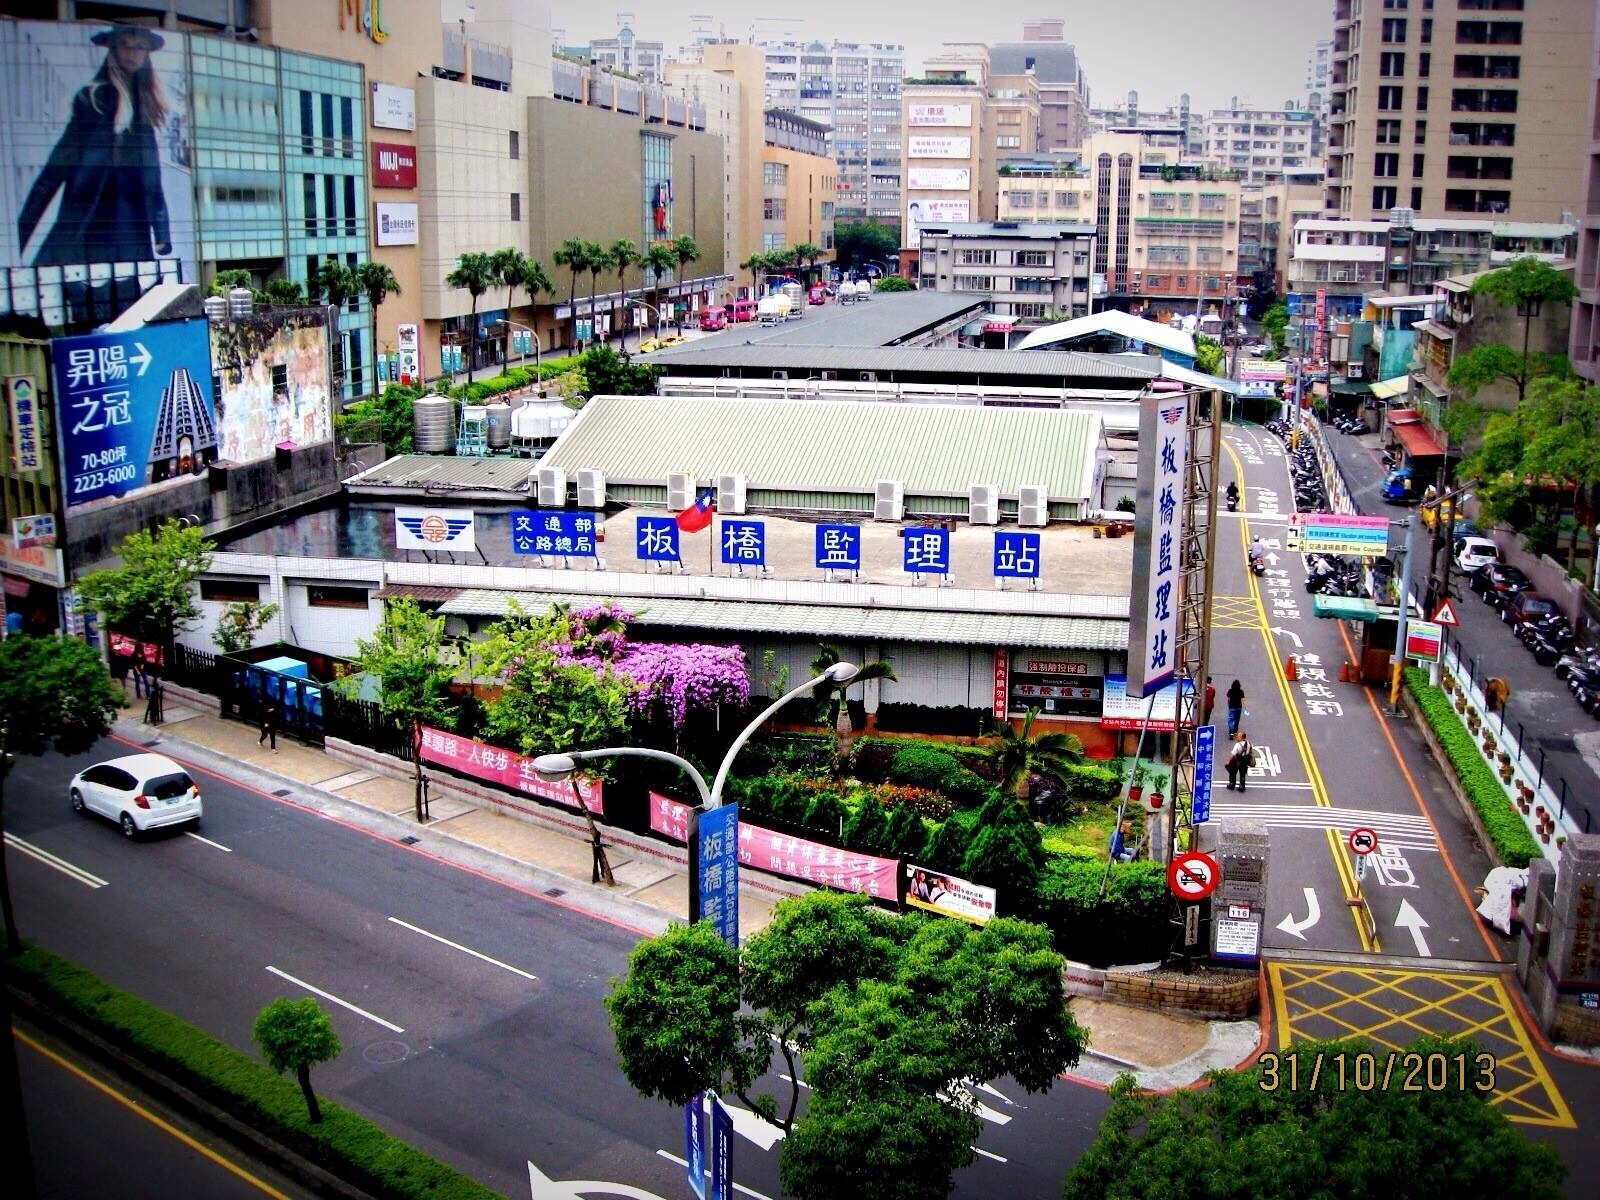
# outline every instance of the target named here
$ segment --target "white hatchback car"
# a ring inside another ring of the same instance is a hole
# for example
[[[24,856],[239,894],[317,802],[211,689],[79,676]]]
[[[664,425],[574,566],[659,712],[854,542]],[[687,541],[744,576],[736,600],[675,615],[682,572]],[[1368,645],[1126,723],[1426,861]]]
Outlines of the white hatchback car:
[[[1470,536],[1461,539],[1456,557],[1457,566],[1463,573],[1470,574],[1493,562],[1501,561],[1498,548],[1494,542],[1488,539]]]
[[[144,753],[126,756],[91,766],[73,777],[68,788],[74,812],[93,812],[116,821],[127,838],[160,827],[190,822],[198,826],[202,816],[202,802],[198,786],[183,767],[163,755]]]

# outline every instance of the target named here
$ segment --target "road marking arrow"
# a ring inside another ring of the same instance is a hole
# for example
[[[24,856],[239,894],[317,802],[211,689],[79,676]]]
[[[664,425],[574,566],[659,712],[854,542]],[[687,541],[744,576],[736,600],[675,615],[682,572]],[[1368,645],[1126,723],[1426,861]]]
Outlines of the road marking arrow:
[[[1302,922],[1297,922],[1291,913],[1278,924],[1277,928],[1302,940],[1306,940],[1304,931],[1317,924],[1320,919],[1320,908],[1315,889],[1306,886],[1303,890],[1309,909],[1309,916]]]
[[[530,1159],[528,1163],[531,1200],[582,1200],[583,1196],[594,1195],[612,1196],[631,1200],[665,1200],[657,1194],[631,1185],[606,1181],[590,1180],[557,1181],[546,1175]]]
[[[142,377],[145,373],[153,357],[143,344],[136,341],[134,345],[137,349],[138,353],[130,356],[129,361],[138,365],[138,374]]]
[[[1286,636],[1292,639],[1297,648],[1301,648],[1303,644],[1302,640],[1299,635],[1290,630],[1285,629],[1281,627],[1270,627],[1269,631],[1277,635]]]
[[[1423,930],[1429,928],[1428,924],[1409,902],[1403,898],[1394,922],[1397,928],[1409,929],[1419,956],[1431,957],[1431,953],[1423,934]]]
[[[1269,562],[1272,566],[1276,566],[1279,561],[1279,558],[1276,553],[1270,552],[1265,556],[1267,562]]]
[[[735,1133],[756,1144],[764,1151],[770,1151],[773,1145],[785,1136],[784,1130],[754,1112],[723,1100],[723,1106],[730,1115]],[[710,1111],[711,1100],[708,1094],[704,1101],[705,1111]]]

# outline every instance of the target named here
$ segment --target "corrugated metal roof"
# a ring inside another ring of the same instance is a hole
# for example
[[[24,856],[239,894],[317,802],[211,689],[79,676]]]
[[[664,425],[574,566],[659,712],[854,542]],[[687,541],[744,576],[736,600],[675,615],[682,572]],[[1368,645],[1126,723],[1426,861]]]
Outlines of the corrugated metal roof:
[[[762,326],[753,322],[739,324],[710,338],[691,340],[650,355],[650,363],[666,365],[685,354],[729,344],[883,347],[905,342],[970,312],[980,315],[988,308],[989,295],[916,291],[873,295],[869,301],[842,305],[835,301],[819,306],[805,305],[803,317],[774,326]]]
[[[809,373],[822,371],[873,372],[885,377],[897,373],[953,380],[1026,377],[1059,380],[1147,380],[1157,375],[1158,363],[1142,370],[1120,361],[1116,356],[1052,351],[1031,351],[1025,354],[1004,350],[763,344],[735,342],[712,338],[651,356],[648,360],[670,373],[683,368],[769,370]]]
[[[390,599],[409,598],[421,603],[440,603],[452,600],[458,596],[463,589],[456,587],[388,582],[376,592],[376,599]]]
[[[1139,341],[1191,358],[1197,353],[1194,336],[1179,328],[1142,318],[1116,310],[1109,310],[1045,326],[1027,335],[1016,348],[1020,350],[1031,350],[1098,333],[1106,333]]]
[[[346,489],[353,492],[384,489],[398,489],[456,495],[467,491],[524,498],[529,492],[529,478],[535,467],[529,460],[512,457],[479,458],[423,455],[398,455],[346,480]]]
[[[846,638],[908,643],[972,644],[1065,649],[1125,650],[1129,625],[1124,620],[1050,616],[897,609],[841,605],[797,605],[744,601],[659,598],[628,602],[641,626],[664,626],[734,633],[804,633],[809,638]],[[549,603],[586,603],[594,598],[546,593],[469,589],[441,607],[442,614],[497,617],[509,615],[513,601],[526,611]]]
[[[723,473],[743,474],[750,488],[870,493],[878,479],[900,479],[907,494],[964,496],[975,481],[994,483],[1008,495],[1029,484],[1044,485],[1051,500],[1088,499],[1102,430],[1099,414],[1080,410],[852,401],[607,396],[593,397],[540,463],[569,470],[597,469],[616,482],[662,482],[673,472],[688,472],[701,482]]]

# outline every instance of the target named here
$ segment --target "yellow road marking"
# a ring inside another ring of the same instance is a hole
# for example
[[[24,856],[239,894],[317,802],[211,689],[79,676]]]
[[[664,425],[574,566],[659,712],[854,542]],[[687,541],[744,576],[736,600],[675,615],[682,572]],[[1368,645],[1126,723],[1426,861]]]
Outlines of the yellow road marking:
[[[1492,1099],[1515,1123],[1555,1128],[1577,1128],[1576,1121],[1517,1014],[1502,977],[1491,974],[1440,972],[1270,961],[1268,971],[1279,1049],[1287,1048],[1297,1039],[1356,1036],[1388,1049],[1403,1051],[1411,1038],[1402,1039],[1405,1027],[1415,1036],[1427,1033],[1472,1038],[1496,1059],[1496,1088]],[[1364,1006],[1381,1014],[1383,1019],[1364,1028],[1334,1013],[1343,1005]],[[1416,983],[1425,980],[1447,990],[1433,999],[1417,994]],[[1334,997],[1313,1003],[1298,996],[1304,989],[1317,989]],[[1456,1011],[1455,1005],[1481,1006],[1489,1015],[1480,1017]],[[1306,1027],[1320,1020],[1338,1028],[1328,1032]],[[1380,997],[1395,1001],[1395,1012],[1379,1003]],[[1438,1020],[1423,1023],[1430,1014],[1444,1019],[1442,1030]]]
[[[1246,561],[1246,582],[1260,623],[1257,627],[1266,650],[1270,673],[1282,699],[1293,738],[1307,771],[1315,805],[1331,808],[1332,804],[1296,705],[1279,668],[1276,648],[1254,573],[1248,569],[1249,517],[1245,515],[1238,523],[1241,545]],[[1380,949],[1374,920],[1362,904],[1353,903],[1360,897],[1358,885],[1337,831],[1330,827],[1323,832],[1342,886],[1346,903],[1363,949],[1373,953]],[[1233,447],[1224,441],[1223,447],[1231,459],[1238,479],[1244,477],[1243,467]]]
[[[16,1038],[69,1072],[227,1171],[275,1200],[291,1200],[289,1197],[142,1106],[137,1102],[117,1091],[42,1044],[24,1032],[13,1030]]]

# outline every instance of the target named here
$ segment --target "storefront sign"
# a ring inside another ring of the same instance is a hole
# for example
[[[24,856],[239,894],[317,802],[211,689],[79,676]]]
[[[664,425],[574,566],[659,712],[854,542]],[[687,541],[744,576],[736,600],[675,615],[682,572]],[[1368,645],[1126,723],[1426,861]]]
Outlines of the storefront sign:
[[[1103,700],[1103,682],[1100,677],[1059,675],[1016,672],[1011,679],[1011,705],[1017,709],[1039,708],[1047,715],[1093,717],[1101,716]]]
[[[1183,543],[1183,510],[1186,492],[1189,400],[1187,395],[1172,395],[1141,401],[1139,435],[1127,691],[1140,697],[1171,682],[1176,668],[1181,575],[1177,568]]]
[[[968,103],[951,104],[941,103],[913,103],[908,105],[906,121],[908,126],[969,127],[972,123],[972,105]]]
[[[18,578],[61,588],[65,586],[65,575],[60,548],[40,546],[18,547],[11,537],[0,535],[0,571]]]
[[[53,514],[39,514],[14,519],[12,523],[12,534],[13,544],[19,549],[37,546],[54,546],[56,536],[56,522]]]
[[[994,917],[997,898],[996,890],[907,862],[903,866],[906,885],[906,904],[981,925]]]
[[[1175,727],[1177,692],[1176,684],[1169,684],[1157,693],[1152,711],[1148,697],[1136,698],[1127,695],[1125,675],[1107,675],[1104,680],[1104,692],[1100,723],[1103,729],[1137,729],[1144,725],[1146,713],[1150,712],[1149,729],[1153,732],[1171,732]],[[1193,691],[1192,683],[1185,681],[1185,691]]]
[[[397,343],[399,382],[404,383],[414,382],[419,378],[420,356],[419,326],[412,324],[400,324],[397,328]]]
[[[572,791],[575,783],[586,809],[598,816],[604,816],[602,781],[577,776],[557,781],[544,781],[534,771],[534,758],[430,727],[422,728],[421,754],[423,761],[447,767],[479,780],[495,784],[576,810],[580,806]]]
[[[37,406],[38,394],[34,377],[30,375],[5,376],[5,391],[10,424],[10,437],[14,470],[19,472],[39,470],[42,464]]]
[[[858,892],[888,901],[897,899],[898,859],[880,858],[842,849],[780,833],[743,821],[739,827],[739,860],[742,865],[797,879],[842,890]]]
[[[372,145],[373,161],[373,184],[378,187],[413,188],[417,186],[416,152],[414,147],[401,144],[374,141]]]
[[[376,233],[375,244],[382,246],[413,245],[418,244],[418,205],[414,203],[377,202],[374,207],[376,211],[375,229]]]
[[[411,131],[415,131],[415,94],[413,89],[375,82],[371,86],[371,122],[373,127]]]
[[[1003,649],[997,649],[993,652],[994,686],[992,706],[992,714],[996,721],[1003,721],[1007,718],[1009,697],[1009,653]]]
[[[1021,662],[1020,669],[1029,673],[1059,675],[1081,675],[1098,674],[1098,665],[1091,669],[1091,665],[1086,661],[1053,659],[1048,660],[1032,658],[1026,658]]]
[[[967,136],[915,135],[908,136],[907,158],[966,159],[971,157],[971,138]]]

